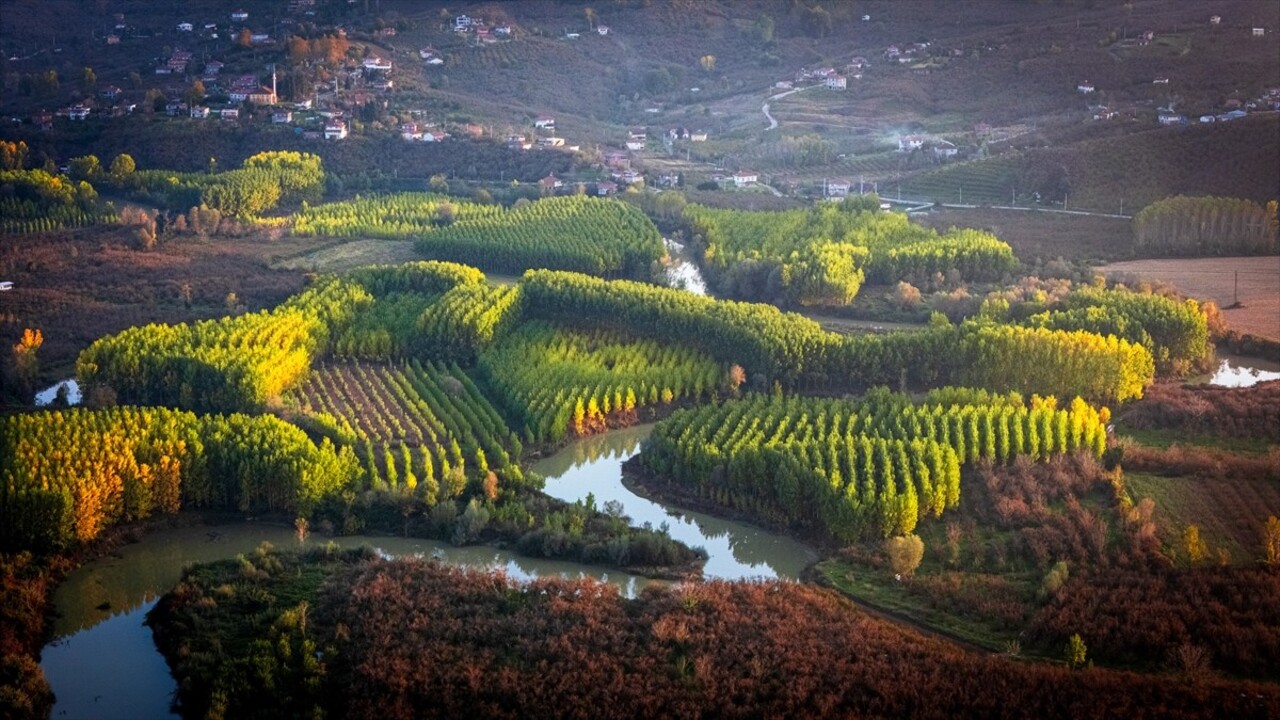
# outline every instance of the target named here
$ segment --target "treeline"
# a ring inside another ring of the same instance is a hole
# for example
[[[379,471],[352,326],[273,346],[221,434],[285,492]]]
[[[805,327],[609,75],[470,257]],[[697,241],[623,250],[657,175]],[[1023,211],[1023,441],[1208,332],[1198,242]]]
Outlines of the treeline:
[[[844,305],[854,298],[864,281],[885,284],[901,280],[924,281],[937,274],[958,276],[965,280],[999,280],[1018,266],[1010,247],[986,232],[953,229],[945,234],[911,223],[904,214],[880,212],[878,196],[852,196],[838,203],[821,203],[811,208],[774,212],[752,212],[687,205],[683,212],[688,232],[710,280],[720,294],[740,299],[796,305]]]
[[[53,550],[88,541],[113,524],[143,519],[154,513],[171,513],[183,508],[205,508],[257,512],[285,512],[308,516],[321,500],[355,482],[360,472],[355,456],[349,449],[337,450],[327,439],[317,446],[300,429],[271,416],[205,415],[158,408],[121,407],[104,410],[73,410],[12,415],[0,420],[0,542],[7,549]]]
[[[776,380],[788,384],[800,381],[832,338],[817,323],[794,313],[785,313],[770,305],[715,300],[682,291],[629,281],[607,281],[575,273],[537,270],[526,273],[521,282],[526,316],[594,327],[607,326],[633,335],[696,348],[724,361],[742,365],[750,377],[759,374],[759,384],[767,385]]]
[[[86,389],[104,384],[114,390],[121,402],[144,405],[161,405],[205,412],[256,411],[304,378],[313,360],[328,350],[331,334],[339,334],[362,308],[372,303],[372,297],[358,284],[327,277],[273,310],[187,324],[137,326],[98,340],[81,353],[77,361],[77,377]]]
[[[1158,371],[1184,374],[1209,354],[1212,348],[1209,339],[1207,316],[1195,299],[1180,300],[1152,293],[1134,292],[1122,288],[1110,289],[1083,287],[1069,294],[1050,310],[1028,317],[1026,324],[1037,327],[1061,330],[1084,330],[1099,334],[1116,336],[1147,348],[1152,355]]]
[[[51,174],[42,169],[26,170],[18,168],[0,170],[0,233],[15,234],[49,232],[60,229],[82,227],[102,223],[114,222],[117,218],[114,209],[99,202],[97,190],[86,180],[74,181],[65,176]]]
[[[1252,200],[1226,197],[1191,197],[1179,195],[1152,203],[1141,210],[1134,218],[1134,252],[1140,256],[1211,256],[1275,254],[1280,251],[1280,203],[1273,199],[1264,206]]]
[[[728,388],[728,370],[705,355],[686,346],[662,345],[651,340],[630,340],[617,332],[567,330],[539,322],[529,322],[479,356],[478,370],[487,385],[524,429],[527,442],[537,444],[559,443],[567,436],[577,438],[636,421],[641,407],[669,405],[678,400],[699,401]]]
[[[256,154],[246,159],[241,168],[223,172],[193,172],[179,173],[167,170],[137,170],[108,176],[114,186],[136,200],[179,212],[195,207],[212,209],[224,214],[245,218],[256,217],[273,209],[279,204],[318,200],[325,188],[325,175],[320,158],[314,154],[284,151],[270,151]]]
[[[1151,353],[1139,344],[1082,330],[1068,331],[997,324],[973,319],[957,326],[941,324],[919,332],[841,336],[823,331],[817,323],[768,305],[715,300],[680,291],[624,281],[611,282],[570,273],[531,270],[522,280],[526,316],[579,324],[612,327],[637,335],[701,349],[721,361],[742,365],[753,388],[766,389],[775,381],[784,387],[823,392],[865,389],[877,385],[926,389],[951,384],[1069,397],[1078,395],[1101,402],[1121,402],[1139,396],[1155,375]]]
[[[769,524],[800,527],[846,542],[874,532],[885,536],[911,533],[922,516],[937,516],[960,501],[960,465],[982,459],[1004,462],[1020,456],[1042,459],[1081,450],[1100,456],[1104,448],[1109,411],[1095,409],[1077,397],[1067,409],[1058,409],[1056,399],[1033,396],[1029,404],[1013,396],[992,402],[986,394],[954,389],[930,396],[922,405],[913,405],[908,397],[883,390],[870,392],[858,401],[796,397],[781,398],[761,396],[679,412],[656,426],[640,458],[651,473],[687,486],[705,499],[749,513]]]
[[[637,208],[621,201],[581,196],[566,196],[546,199],[531,203],[518,203],[510,209],[496,214],[481,214],[441,224],[438,229],[418,235],[414,244],[420,253],[438,259],[470,264],[496,272],[519,274],[530,268],[551,268],[604,276],[646,279],[651,275],[653,264],[667,254],[660,233],[650,220]]]
[[[149,617],[158,641],[178,680],[179,700],[192,715],[218,710],[235,717],[325,716],[382,719],[467,716],[494,718],[557,717],[579,709],[601,719],[665,716],[745,718],[759,716],[977,718],[1021,716],[1044,718],[1113,717],[1144,713],[1167,718],[1266,717],[1280,713],[1280,693],[1274,685],[1203,677],[1191,684],[1181,677],[1140,675],[1101,669],[1081,671],[967,651],[868,615],[830,591],[791,582],[688,583],[648,590],[628,601],[614,587],[592,580],[536,579],[529,583],[418,559],[384,560],[366,552],[290,555],[264,551],[245,558],[192,569]],[[243,654],[218,651],[229,646],[247,648]]]
[[[301,236],[370,237],[392,239],[411,239],[417,235],[460,220],[497,216],[502,212],[501,207],[457,200],[443,195],[411,192],[367,197],[357,197],[350,200],[303,207],[294,217],[293,232]]]

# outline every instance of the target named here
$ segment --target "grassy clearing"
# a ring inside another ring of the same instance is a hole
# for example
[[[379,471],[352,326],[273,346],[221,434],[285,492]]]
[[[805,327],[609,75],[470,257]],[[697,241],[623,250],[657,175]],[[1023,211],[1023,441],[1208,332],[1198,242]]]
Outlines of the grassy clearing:
[[[1196,524],[1211,553],[1221,548],[1230,553],[1233,564],[1252,564],[1262,555],[1261,532],[1267,516],[1280,514],[1280,485],[1270,481],[1250,479],[1225,480],[1187,477],[1166,477],[1143,473],[1126,473],[1126,484],[1133,499],[1151,498],[1156,506],[1154,519],[1159,537],[1166,546],[1173,549],[1181,560],[1187,558],[1182,535],[1189,524]]]
[[[335,272],[372,264],[394,264],[423,259],[416,251],[412,240],[399,241],[376,239],[364,239],[343,242],[322,244],[315,249],[302,254],[278,259],[271,264],[272,269],[303,270],[321,272]]]
[[[1190,435],[1180,430],[1164,429],[1141,429],[1125,427],[1122,423],[1117,423],[1118,434],[1129,437],[1144,446],[1166,449],[1174,445],[1213,448],[1236,453],[1265,454],[1276,445],[1274,441],[1263,438],[1209,436],[1205,435]]]

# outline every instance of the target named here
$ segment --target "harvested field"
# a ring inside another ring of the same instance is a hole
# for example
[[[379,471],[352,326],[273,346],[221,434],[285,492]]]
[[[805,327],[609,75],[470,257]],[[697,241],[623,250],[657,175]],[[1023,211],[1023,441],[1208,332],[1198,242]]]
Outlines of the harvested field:
[[[1109,275],[1126,274],[1148,280],[1170,282],[1186,295],[1204,300],[1212,300],[1220,306],[1229,326],[1240,332],[1280,341],[1280,256],[1261,257],[1207,258],[1139,260],[1113,263],[1097,268]],[[1238,277],[1238,297],[1241,307],[1229,308],[1236,299],[1236,277]]]
[[[1011,246],[1019,260],[1026,263],[1039,259],[1050,260],[1061,257],[1067,260],[1096,260],[1108,261],[1131,256],[1133,237],[1131,221],[1127,219],[1033,211],[1001,210],[988,208],[960,209],[947,208],[914,215],[913,220],[942,231],[952,227],[975,227],[991,232]]]
[[[174,323],[226,315],[228,293],[235,293],[238,304],[249,311],[272,307],[302,287],[304,280],[300,272],[272,270],[266,266],[273,253],[296,251],[291,240],[270,241],[254,237],[206,240],[183,238],[166,241],[149,253],[133,249],[129,232],[118,228],[96,228],[72,232],[0,238],[0,276],[14,283],[14,290],[0,294],[0,339],[7,349],[27,327],[41,329],[45,342],[39,353],[42,385],[71,376],[78,353],[99,337],[128,327],[153,322]],[[190,292],[189,304],[183,297],[185,287]]]

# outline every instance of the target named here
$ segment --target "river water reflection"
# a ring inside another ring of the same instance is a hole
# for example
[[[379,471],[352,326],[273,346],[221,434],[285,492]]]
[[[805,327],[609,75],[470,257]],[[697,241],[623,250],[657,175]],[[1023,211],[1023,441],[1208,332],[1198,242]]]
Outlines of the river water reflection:
[[[143,620],[158,598],[177,583],[185,566],[248,554],[264,541],[281,548],[299,546],[290,527],[245,523],[158,531],[74,571],[59,587],[53,600],[59,613],[54,629],[55,638],[42,652],[42,666],[57,698],[52,718],[126,718],[134,720],[174,717],[168,706],[176,685]],[[599,506],[616,499],[635,523],[668,524],[673,537],[709,550],[706,575],[715,578],[770,577],[795,578],[816,556],[801,544],[753,527],[668,508],[630,493],[621,483],[621,463],[636,453],[652,426],[640,426],[577,442],[532,467],[548,477],[547,493],[571,502],[593,493]],[[528,558],[486,546],[458,548],[437,541],[390,537],[346,537],[333,540],[343,547],[370,546],[389,556],[422,556],[467,566],[499,568],[514,578],[590,576],[618,584],[625,595],[634,596],[651,580],[593,566]],[[324,543],[329,539],[314,537],[308,543]]]

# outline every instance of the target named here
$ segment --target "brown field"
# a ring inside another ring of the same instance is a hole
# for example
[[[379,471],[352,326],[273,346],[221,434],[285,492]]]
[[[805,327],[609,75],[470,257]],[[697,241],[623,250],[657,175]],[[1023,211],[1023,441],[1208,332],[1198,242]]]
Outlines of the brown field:
[[[1019,259],[1025,263],[1062,257],[1067,260],[1109,260],[1131,256],[1132,226],[1128,219],[1030,211],[998,210],[989,208],[957,209],[946,208],[912,216],[918,223],[943,231],[950,227],[975,227],[991,232],[1011,246]]]
[[[1113,263],[1097,268],[1109,275],[1122,274],[1136,276],[1146,280],[1157,280],[1170,282],[1186,295],[1204,300],[1213,300],[1221,307],[1229,326],[1237,331],[1280,341],[1280,256],[1254,257],[1139,260]],[[1236,301],[1236,277],[1240,307],[1227,309]]]
[[[1270,515],[1280,516],[1280,488],[1273,482],[1260,479],[1225,479],[1178,477],[1163,477],[1142,473],[1128,473],[1125,480],[1131,496],[1136,500],[1149,496],[1156,504],[1154,519],[1161,541],[1185,556],[1183,534],[1188,524],[1196,524],[1212,553],[1221,548],[1230,552],[1233,563],[1250,564],[1262,556],[1262,528]]]
[[[42,384],[72,375],[77,354],[100,336],[135,325],[156,322],[182,322],[225,315],[227,294],[234,292],[240,305],[251,311],[274,306],[302,287],[304,280],[301,272],[271,269],[267,265],[278,255],[298,252],[306,241],[287,239],[272,242],[256,238],[201,240],[185,237],[164,242],[152,253],[131,249],[129,231],[113,228],[94,229],[49,235],[0,237],[0,277],[14,282],[14,290],[0,294],[0,341],[10,347],[27,327],[41,329],[45,341],[39,353]],[[190,285],[192,303],[188,308],[181,295],[182,285]]]

